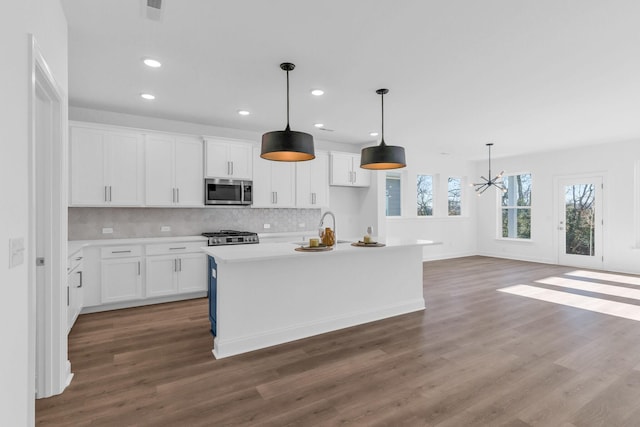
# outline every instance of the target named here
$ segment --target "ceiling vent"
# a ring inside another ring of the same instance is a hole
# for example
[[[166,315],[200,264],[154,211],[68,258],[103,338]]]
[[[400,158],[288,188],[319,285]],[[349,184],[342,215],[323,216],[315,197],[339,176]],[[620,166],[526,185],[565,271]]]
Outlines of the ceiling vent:
[[[149,19],[157,21],[160,21],[162,17],[162,10],[163,12],[162,6],[163,0],[143,0],[146,5],[144,8],[144,15]]]

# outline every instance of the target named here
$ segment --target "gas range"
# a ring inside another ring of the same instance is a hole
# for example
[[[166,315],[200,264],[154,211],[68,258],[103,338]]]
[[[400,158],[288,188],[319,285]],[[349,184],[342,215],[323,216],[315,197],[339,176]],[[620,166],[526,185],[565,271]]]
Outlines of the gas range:
[[[259,243],[258,235],[254,232],[248,232],[232,230],[221,230],[217,232],[203,233],[201,234],[208,238],[208,246],[230,245],[243,244],[255,244]]]

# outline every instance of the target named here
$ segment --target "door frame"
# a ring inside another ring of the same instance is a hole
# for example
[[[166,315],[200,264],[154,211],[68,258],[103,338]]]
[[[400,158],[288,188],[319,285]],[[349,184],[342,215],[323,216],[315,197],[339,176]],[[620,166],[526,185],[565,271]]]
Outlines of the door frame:
[[[599,226],[601,239],[600,246],[600,252],[601,260],[594,265],[582,265],[576,264],[571,266],[596,269],[604,269],[605,243],[605,229],[606,223],[603,219],[607,217],[607,212],[606,195],[604,189],[606,188],[607,176],[607,172],[598,171],[598,172],[556,176],[555,175],[553,180],[554,186],[554,204],[554,212],[553,237],[554,243],[556,264],[560,265],[560,253],[562,246],[560,238],[561,233],[559,232],[560,222],[565,220],[560,213],[564,211],[560,198],[564,199],[564,192],[561,192],[560,185],[565,181],[575,181],[592,179],[596,178],[601,180],[602,186],[599,190],[600,192],[601,217]]]
[[[28,238],[27,249],[28,289],[28,385],[29,417],[35,420],[35,397],[41,398],[61,393],[72,379],[67,349],[66,290],[67,239],[68,149],[67,137],[68,117],[67,97],[56,81],[34,35],[30,34],[29,40],[30,60],[29,90],[28,195]],[[37,186],[39,173],[51,181],[51,202],[47,220],[52,226],[50,232],[51,245],[44,259],[49,266],[45,278],[50,284],[44,295],[37,287],[36,253],[37,219]],[[52,122],[49,135],[50,139],[49,166],[43,171],[37,171],[36,155],[43,140],[38,132],[40,117],[37,111],[37,93],[41,89],[51,101]],[[42,355],[44,370],[36,367],[36,352]],[[38,330],[45,332],[45,339],[37,343]],[[45,308],[38,316],[38,296]]]

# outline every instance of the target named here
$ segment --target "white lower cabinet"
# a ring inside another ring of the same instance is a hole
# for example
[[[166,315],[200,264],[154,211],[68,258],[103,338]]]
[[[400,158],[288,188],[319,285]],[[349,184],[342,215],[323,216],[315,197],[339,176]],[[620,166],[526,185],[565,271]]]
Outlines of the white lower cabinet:
[[[192,292],[206,291],[206,261],[205,254],[201,253],[185,253],[178,255],[169,255],[147,256],[146,261],[146,268],[147,272],[146,279],[146,297],[152,297],[161,296]]]
[[[205,240],[196,240],[182,241],[157,239],[153,244],[121,245],[90,246],[84,249],[85,256],[82,278],[82,285],[78,289],[85,291],[85,306],[83,312],[92,312],[205,296],[207,289],[207,274],[206,256],[200,249],[208,244]],[[70,297],[76,285],[70,284],[75,277],[69,274]],[[71,324],[72,309],[70,303],[69,312],[69,320]]]
[[[67,317],[68,321],[67,326],[68,326],[67,331],[69,333],[74,324],[83,307],[83,297],[84,293],[83,284],[83,272],[82,261],[83,257],[81,252],[68,260],[67,281]]]
[[[133,257],[131,258],[102,259],[102,303],[110,303],[138,299],[142,298],[142,257]]]

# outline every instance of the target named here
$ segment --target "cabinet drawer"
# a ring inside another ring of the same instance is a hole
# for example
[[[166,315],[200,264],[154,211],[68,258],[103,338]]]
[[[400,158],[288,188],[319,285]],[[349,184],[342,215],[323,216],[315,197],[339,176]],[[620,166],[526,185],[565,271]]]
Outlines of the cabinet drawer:
[[[180,242],[152,244],[146,245],[146,255],[156,255],[173,254],[188,253],[201,252],[201,248],[208,245],[205,239],[201,241]]]
[[[110,258],[133,257],[142,255],[142,246],[136,245],[137,246],[127,245],[125,246],[111,246],[105,247],[101,249],[101,256],[103,259]]]

